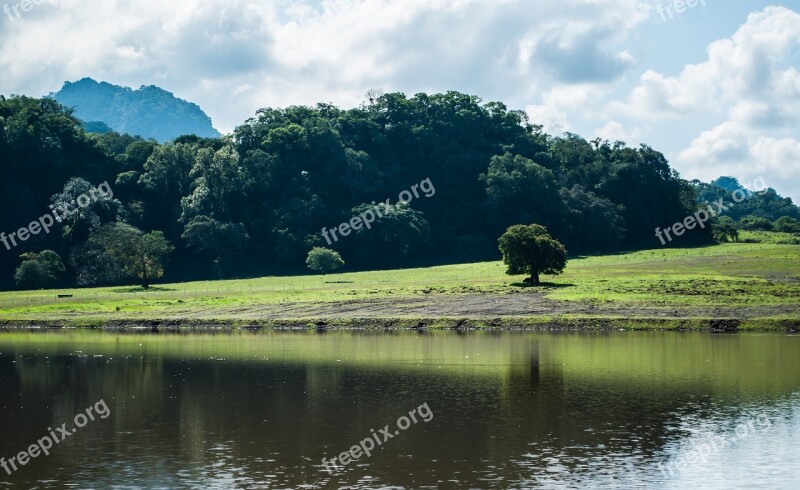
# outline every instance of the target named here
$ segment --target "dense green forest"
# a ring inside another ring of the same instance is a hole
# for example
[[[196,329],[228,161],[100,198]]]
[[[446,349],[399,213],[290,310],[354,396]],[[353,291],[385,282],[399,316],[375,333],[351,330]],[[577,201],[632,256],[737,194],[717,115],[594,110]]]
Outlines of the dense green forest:
[[[499,258],[497,239],[510,225],[538,223],[544,226],[574,254],[660,247],[653,229],[679,222],[696,211],[700,203],[730,195],[731,179],[709,184],[682,180],[660,152],[647,146],[632,148],[621,142],[587,141],[575,134],[548,136],[522,112],[466,94],[450,93],[409,97],[396,93],[375,96],[358,108],[344,110],[331,105],[262,109],[228,136],[216,139],[185,135],[165,144],[113,132],[88,134],[70,109],[49,98],[0,97],[0,198],[3,208],[0,231],[11,233],[106,182],[114,199],[96,199],[54,225],[50,233],[37,233],[12,248],[0,246],[0,286],[11,288],[22,253],[55,250],[65,266],[60,282],[83,285],[126,282],[120,271],[135,268],[103,253],[104,241],[157,247],[164,260],[140,257],[145,276],[179,280],[303,272],[309,250],[320,245],[338,251],[350,270],[385,268]],[[396,205],[399,194],[428,179],[435,193],[395,207],[376,219],[369,229],[363,227],[328,245],[320,230],[334,228],[389,198]],[[734,219],[755,221],[763,227],[782,217],[800,218],[797,207],[771,190],[731,209]],[[714,235],[710,227],[694,229],[672,245],[712,244]]]

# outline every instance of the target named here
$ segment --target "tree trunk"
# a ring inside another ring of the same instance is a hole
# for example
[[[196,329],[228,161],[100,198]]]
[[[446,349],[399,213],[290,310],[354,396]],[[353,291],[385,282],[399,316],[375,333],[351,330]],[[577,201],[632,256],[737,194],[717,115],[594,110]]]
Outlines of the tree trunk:
[[[142,276],[143,282],[142,287],[145,289],[149,289],[149,282],[147,272],[147,268],[144,255],[142,257]]]
[[[537,272],[532,273],[530,280],[531,279],[533,282],[534,286],[539,286],[540,284],[540,280],[539,273]]]

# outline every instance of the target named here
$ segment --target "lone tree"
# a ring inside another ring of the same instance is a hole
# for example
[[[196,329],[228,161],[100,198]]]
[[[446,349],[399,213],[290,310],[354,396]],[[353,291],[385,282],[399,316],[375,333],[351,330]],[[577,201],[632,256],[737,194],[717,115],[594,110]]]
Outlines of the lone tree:
[[[530,278],[526,282],[531,282],[535,285],[540,285],[539,274],[561,274],[566,266],[567,252],[564,246],[550,235],[542,225],[532,225],[513,225],[499,239],[499,248],[503,255],[503,261],[508,267],[507,274],[512,275],[528,274]]]
[[[328,249],[320,247],[314,247],[309,253],[306,262],[308,268],[312,270],[321,272],[323,276],[328,272],[339,269],[345,264],[338,252]]]

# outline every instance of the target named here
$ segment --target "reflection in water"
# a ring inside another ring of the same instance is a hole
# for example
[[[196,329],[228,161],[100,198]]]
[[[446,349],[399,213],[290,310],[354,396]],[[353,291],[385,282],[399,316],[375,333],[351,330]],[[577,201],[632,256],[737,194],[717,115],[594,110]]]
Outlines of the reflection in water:
[[[49,334],[0,333],[0,403],[4,416],[0,455],[9,458],[36,441],[52,424],[60,424],[99,399],[107,401],[113,416],[91,424],[61,444],[48,458],[39,458],[14,475],[0,474],[0,485],[47,488],[107,486],[208,488],[441,487],[505,488],[536,487],[749,487],[766,484],[789,489],[798,478],[800,454],[795,443],[800,425],[800,338],[782,335],[713,336],[700,334],[638,333],[564,335],[413,333],[238,333],[222,335],[133,335],[78,332]],[[371,428],[381,428],[426,402],[435,415],[430,423],[413,425],[368,457],[348,465],[341,473],[330,475],[322,468],[321,457],[341,453],[359,442]],[[711,434],[729,434],[731,443],[700,458],[696,447]],[[769,419],[745,437],[737,438],[737,425]]]

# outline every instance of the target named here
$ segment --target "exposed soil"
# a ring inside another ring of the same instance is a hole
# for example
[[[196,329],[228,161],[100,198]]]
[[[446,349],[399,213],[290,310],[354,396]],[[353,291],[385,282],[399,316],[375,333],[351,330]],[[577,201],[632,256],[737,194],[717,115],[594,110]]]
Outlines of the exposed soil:
[[[800,332],[800,305],[766,306],[695,306],[671,307],[559,301],[548,299],[542,292],[526,292],[511,294],[434,294],[325,302],[309,302],[244,306],[193,308],[176,303],[151,316],[143,315],[127,316],[125,310],[90,319],[80,313],[64,314],[60,319],[40,320],[0,320],[0,328],[60,328],[66,326],[78,326],[139,331],[143,329],[156,331],[194,329],[262,328],[373,329],[434,328],[470,329],[474,328],[552,330],[669,329],[720,332],[736,332],[748,319],[759,321],[746,327],[762,330]],[[785,320],[762,320],[769,317]]]
[[[260,305],[245,307],[219,308],[200,311],[178,311],[164,317],[168,319],[188,318],[197,319],[222,316],[246,319],[279,319],[348,318],[453,318],[478,319],[482,318],[581,315],[630,318],[716,318],[749,319],[767,316],[795,316],[800,320],[800,305],[716,307],[695,306],[680,308],[622,306],[610,304],[595,305],[579,302],[556,301],[548,299],[541,293],[533,293],[498,295],[472,294],[460,295],[430,295],[423,297],[408,297],[396,296],[388,298],[364,299],[319,303],[295,303],[280,305]]]

